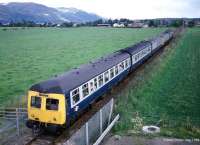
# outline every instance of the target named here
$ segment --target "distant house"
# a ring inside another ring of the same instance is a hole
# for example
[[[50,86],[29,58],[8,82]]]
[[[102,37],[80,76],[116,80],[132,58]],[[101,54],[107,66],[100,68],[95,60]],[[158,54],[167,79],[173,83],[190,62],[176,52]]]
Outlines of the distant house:
[[[143,27],[144,28],[148,28],[150,26],[148,24],[144,24]]]
[[[150,25],[139,22],[136,21],[136,22],[131,23],[126,26],[129,28],[148,28],[149,26]]]
[[[78,27],[78,23],[74,23],[73,26],[74,27]]]
[[[61,24],[57,24],[56,27],[61,27]]]
[[[98,27],[111,27],[111,25],[109,24],[97,24]]]
[[[9,23],[2,23],[2,26],[9,26],[11,24]]]
[[[124,28],[126,26],[123,24],[115,23],[114,22],[113,27],[118,28]]]
[[[145,27],[149,27],[148,26],[143,23],[139,22],[135,22],[128,24],[128,26],[126,27],[133,28],[141,28],[145,25]]]
[[[196,22],[195,26],[198,27],[200,27],[200,21]]]
[[[44,24],[46,23],[38,22],[34,24],[37,26],[41,26],[46,25]]]

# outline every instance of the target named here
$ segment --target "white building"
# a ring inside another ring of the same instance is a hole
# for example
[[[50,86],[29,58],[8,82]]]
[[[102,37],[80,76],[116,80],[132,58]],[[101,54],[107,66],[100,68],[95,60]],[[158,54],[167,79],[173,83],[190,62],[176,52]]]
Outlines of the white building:
[[[113,27],[118,28],[124,28],[126,26],[123,24],[115,23],[114,22]]]

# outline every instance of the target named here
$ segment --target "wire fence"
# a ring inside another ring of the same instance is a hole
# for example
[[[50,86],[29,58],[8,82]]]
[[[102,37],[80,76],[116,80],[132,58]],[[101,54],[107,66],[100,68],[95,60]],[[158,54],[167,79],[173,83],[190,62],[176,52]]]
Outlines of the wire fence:
[[[9,140],[9,138],[19,137],[25,134],[26,129],[27,129],[25,125],[26,124],[27,116],[27,109],[25,108],[0,108],[0,144],[2,144],[8,140]]]
[[[63,140],[62,144],[69,145],[91,145],[97,141],[97,140],[103,133],[111,123],[113,115],[113,104],[114,102],[112,98],[106,105],[105,105],[95,114],[77,131],[67,140]]]

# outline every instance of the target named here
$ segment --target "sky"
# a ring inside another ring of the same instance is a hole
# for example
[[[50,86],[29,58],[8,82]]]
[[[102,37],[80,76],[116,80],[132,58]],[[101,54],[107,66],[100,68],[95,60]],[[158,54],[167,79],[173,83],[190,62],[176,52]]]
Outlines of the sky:
[[[84,10],[88,12],[94,13],[103,17],[108,18],[113,18],[111,19],[119,18],[140,19],[162,18],[181,18],[186,17],[190,18],[195,17],[200,17],[200,0],[0,0],[0,3],[17,2],[33,2],[43,4],[47,6],[54,7],[72,7]]]

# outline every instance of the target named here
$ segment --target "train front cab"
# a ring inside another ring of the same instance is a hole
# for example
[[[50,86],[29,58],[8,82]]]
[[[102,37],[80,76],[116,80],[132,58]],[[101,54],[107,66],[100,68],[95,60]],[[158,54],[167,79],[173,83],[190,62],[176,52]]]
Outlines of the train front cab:
[[[29,91],[28,94],[28,121],[27,126],[31,128],[35,125],[43,126],[43,127],[51,125],[55,125],[60,126],[65,124],[66,120],[66,113],[65,98],[64,94],[42,94],[38,92],[33,91]]]

